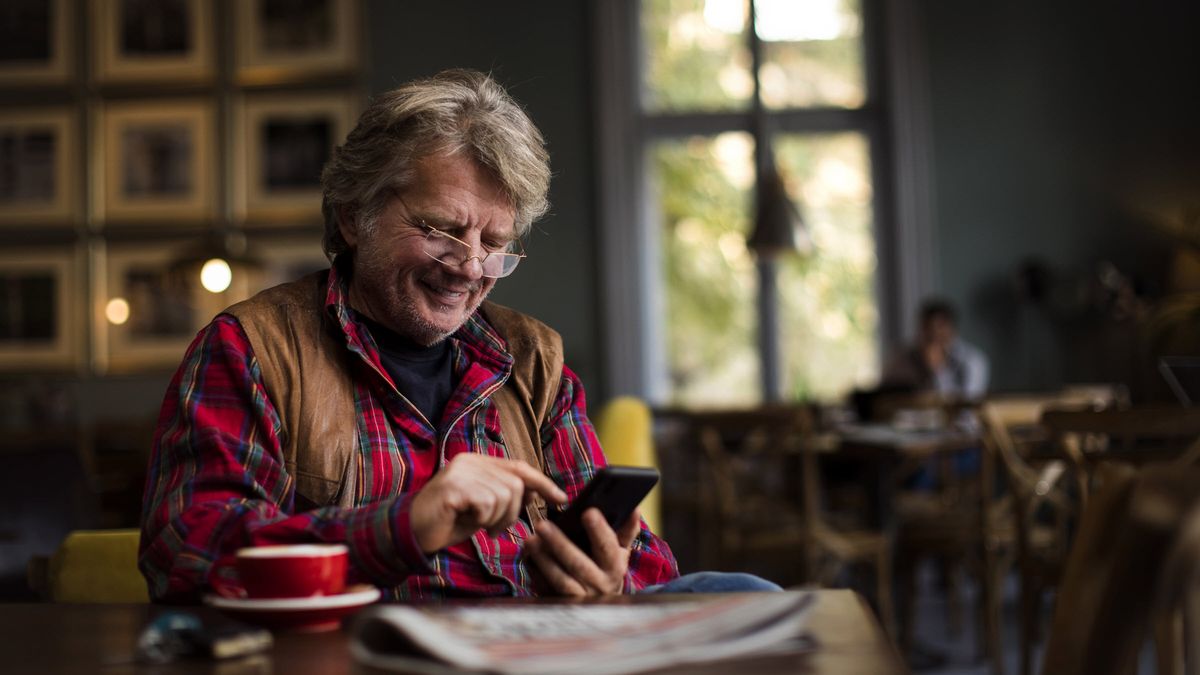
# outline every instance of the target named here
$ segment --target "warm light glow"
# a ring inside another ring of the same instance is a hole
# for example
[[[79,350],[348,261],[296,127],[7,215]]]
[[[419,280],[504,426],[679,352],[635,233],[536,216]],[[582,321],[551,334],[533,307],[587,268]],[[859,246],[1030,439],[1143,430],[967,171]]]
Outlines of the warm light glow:
[[[230,266],[225,260],[217,258],[206,261],[201,270],[201,283],[206,290],[212,293],[220,293],[228,289],[232,281],[232,272]]]
[[[130,316],[130,308],[129,303],[123,298],[118,297],[110,299],[105,308],[105,315],[108,321],[115,325],[122,325],[126,323]]]

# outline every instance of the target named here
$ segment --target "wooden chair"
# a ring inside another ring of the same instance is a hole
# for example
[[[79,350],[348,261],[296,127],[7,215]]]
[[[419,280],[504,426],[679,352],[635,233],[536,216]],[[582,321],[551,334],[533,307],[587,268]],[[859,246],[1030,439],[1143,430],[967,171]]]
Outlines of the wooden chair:
[[[807,409],[799,407],[770,407],[744,411],[713,411],[696,413],[692,421],[695,436],[709,465],[716,511],[714,520],[724,560],[729,565],[744,569],[752,556],[789,555],[802,562],[802,579],[831,586],[848,566],[869,566],[874,571],[875,601],[885,627],[895,636],[891,546],[882,532],[834,528],[823,519],[817,452],[810,443],[813,420]]]
[[[947,625],[952,634],[958,634],[963,617],[960,589],[964,571],[982,580],[981,541],[978,510],[981,502],[979,494],[980,474],[962,474],[957,467],[958,453],[945,452],[918,462],[906,461],[896,471],[897,573],[901,613],[899,645],[907,653],[912,647],[912,630],[915,619],[917,568],[921,560],[935,559],[940,562],[947,589]],[[972,426],[975,422],[975,402],[926,393],[884,396],[876,400],[874,409],[879,421],[895,424],[897,420],[911,419],[935,422],[942,426]],[[906,490],[905,485],[919,471],[932,472],[935,485]]]
[[[137,566],[139,532],[135,529],[118,529],[114,530],[77,530],[70,533],[50,558],[35,558],[29,563],[28,574],[30,586],[49,601],[69,603],[143,603],[149,601],[147,586]]]
[[[1178,609],[1185,594],[1187,608],[1195,607],[1197,574],[1200,561],[1200,469],[1170,465],[1153,465],[1136,474],[1129,466],[1109,465],[1097,471],[1099,487],[1085,512],[1066,567],[1063,585],[1059,591],[1042,671],[1059,675],[1126,675],[1134,672],[1139,652],[1155,616],[1169,616]],[[1196,655],[1177,651],[1175,658],[1159,661],[1159,673],[1178,672],[1186,656],[1191,673],[1197,671]]]
[[[645,402],[636,397],[622,396],[609,401],[601,410],[596,419],[596,431],[607,460],[612,464],[658,468],[658,460],[653,439],[652,414]],[[643,518],[653,531],[662,536],[661,503],[661,488],[657,485],[641,503],[640,510]]]
[[[1032,673],[1032,652],[1040,631],[1043,593],[1057,584],[1070,544],[1070,527],[1079,514],[1079,481],[1072,479],[1072,463],[1056,452],[1041,460],[1033,459],[1033,450],[1047,447],[1052,438],[1041,425],[1042,412],[1051,407],[1090,405],[1096,400],[1093,393],[1079,394],[1047,394],[993,397],[980,407],[984,446],[981,488],[980,529],[983,539],[983,597],[985,642],[996,674],[1005,672],[1001,651],[1001,606],[1003,582],[1014,565],[1020,574],[1020,670],[1023,675]],[[997,490],[997,478],[1002,471],[1007,489]]]

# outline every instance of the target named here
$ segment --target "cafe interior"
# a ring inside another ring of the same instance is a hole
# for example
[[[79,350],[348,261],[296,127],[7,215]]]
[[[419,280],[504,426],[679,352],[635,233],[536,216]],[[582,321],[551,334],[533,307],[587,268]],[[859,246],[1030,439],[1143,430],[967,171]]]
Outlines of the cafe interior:
[[[323,266],[320,168],[372,95],[452,66],[490,72],[526,109],[546,137],[552,165],[551,209],[523,242],[528,257],[490,298],[543,320],[562,334],[567,365],[584,381],[590,415],[611,463],[656,466],[662,482],[641,507],[647,522],[671,544],[681,570],[749,571],[788,587],[849,588],[862,596],[907,668],[930,673],[1085,673],[1085,661],[1145,673],[1200,673],[1200,284],[1200,3],[1175,1],[995,0],[532,0],[521,2],[7,0],[0,12],[0,447],[0,602],[91,602],[94,596],[59,579],[69,537],[99,531],[122,536],[122,572],[130,576],[147,464],[162,396],[193,335],[226,305]]]

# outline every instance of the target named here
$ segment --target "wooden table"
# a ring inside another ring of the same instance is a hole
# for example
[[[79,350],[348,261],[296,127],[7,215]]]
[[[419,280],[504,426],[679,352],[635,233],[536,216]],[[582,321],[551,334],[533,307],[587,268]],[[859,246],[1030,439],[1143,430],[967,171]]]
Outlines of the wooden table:
[[[322,633],[276,633],[274,646],[269,652],[232,662],[186,661],[157,666],[129,664],[139,632],[155,615],[173,608],[143,605],[0,604],[0,670],[8,674],[29,673],[152,673],[165,675],[191,673],[274,673],[282,675],[332,675],[372,672],[352,660],[345,630]],[[765,656],[654,672],[719,673],[781,673],[890,675],[909,672],[863,600],[850,590],[820,590],[809,625],[818,646],[813,652]],[[211,607],[188,607],[206,622],[221,619]],[[676,599],[667,596],[633,596],[635,603]]]
[[[953,427],[930,430],[901,429],[890,425],[878,423],[858,423],[844,425],[818,436],[816,449],[831,458],[850,460],[864,465],[863,477],[869,500],[868,509],[869,525],[891,535],[896,529],[895,497],[897,474],[905,463],[920,463],[935,457],[949,458],[954,452],[982,446],[979,435]]]

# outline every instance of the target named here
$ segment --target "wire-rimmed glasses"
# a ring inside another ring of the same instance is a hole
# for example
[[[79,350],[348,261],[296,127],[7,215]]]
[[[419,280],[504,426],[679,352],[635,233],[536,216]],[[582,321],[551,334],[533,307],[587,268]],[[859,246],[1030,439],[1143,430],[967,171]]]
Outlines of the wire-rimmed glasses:
[[[422,247],[424,253],[445,266],[457,268],[473,259],[479,261],[482,271],[482,276],[490,278],[502,278],[510,275],[526,255],[523,250],[513,253],[512,248],[520,245],[519,240],[515,240],[502,250],[491,251],[481,246],[483,256],[473,254],[473,246],[443,231],[428,225],[424,220],[415,219],[408,222],[426,232]]]

